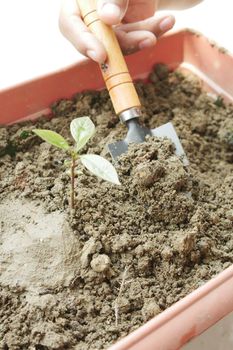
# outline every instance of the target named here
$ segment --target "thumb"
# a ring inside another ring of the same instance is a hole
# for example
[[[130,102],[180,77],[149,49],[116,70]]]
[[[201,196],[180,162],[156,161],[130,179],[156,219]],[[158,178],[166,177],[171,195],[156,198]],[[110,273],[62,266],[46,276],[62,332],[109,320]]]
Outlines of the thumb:
[[[98,0],[97,5],[97,9],[99,17],[103,22],[109,25],[115,25],[120,23],[124,16],[127,10],[128,6],[129,0]]]

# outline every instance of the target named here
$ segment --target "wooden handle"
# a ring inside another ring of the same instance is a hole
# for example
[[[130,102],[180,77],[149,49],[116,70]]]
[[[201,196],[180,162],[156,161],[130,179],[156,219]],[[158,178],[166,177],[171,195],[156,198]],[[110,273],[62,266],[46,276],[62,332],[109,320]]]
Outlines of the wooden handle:
[[[116,114],[119,114],[128,109],[141,106],[138,96],[130,75],[123,55],[115,34],[111,27],[100,21],[97,14],[96,8],[97,8],[96,4],[97,0],[77,0],[78,5],[83,19],[86,25],[103,44],[107,52],[107,60],[102,64],[100,66],[105,83],[110,95]]]

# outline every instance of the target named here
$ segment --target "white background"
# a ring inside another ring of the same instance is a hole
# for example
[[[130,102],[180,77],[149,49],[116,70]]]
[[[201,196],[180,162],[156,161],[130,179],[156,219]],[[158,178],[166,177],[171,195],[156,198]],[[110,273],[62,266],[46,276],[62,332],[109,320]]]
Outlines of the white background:
[[[73,63],[80,59],[80,56],[66,39],[63,38],[58,29],[58,16],[60,5],[60,0],[0,0],[0,89],[4,88],[58,69]],[[210,38],[213,39],[233,52],[233,26],[232,22],[233,4],[233,0],[205,0],[204,2],[191,9],[183,11],[173,11],[177,19],[175,29],[186,27],[193,28],[200,31]]]

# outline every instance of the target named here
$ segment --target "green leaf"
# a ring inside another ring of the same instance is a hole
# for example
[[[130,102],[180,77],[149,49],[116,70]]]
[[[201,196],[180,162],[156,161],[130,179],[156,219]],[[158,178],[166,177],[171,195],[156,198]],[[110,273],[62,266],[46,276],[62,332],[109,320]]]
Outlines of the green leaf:
[[[99,155],[88,154],[86,155],[81,155],[80,158],[83,165],[91,172],[98,177],[99,177],[107,181],[117,185],[121,185],[120,184],[117,173],[113,165],[108,161]]]
[[[53,131],[44,129],[34,129],[33,132],[45,141],[52,145],[64,150],[68,150],[70,147],[65,139],[59,134]]]
[[[89,117],[82,117],[72,120],[72,121],[70,125],[71,134],[76,142],[76,151],[79,151],[95,133],[95,126]]]

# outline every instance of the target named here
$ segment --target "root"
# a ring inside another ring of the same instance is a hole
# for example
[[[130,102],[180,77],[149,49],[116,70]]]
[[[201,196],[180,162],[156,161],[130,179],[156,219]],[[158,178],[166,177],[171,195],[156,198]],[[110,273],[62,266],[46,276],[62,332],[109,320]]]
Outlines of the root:
[[[115,310],[115,323],[116,327],[118,326],[119,314],[119,301],[122,295],[124,287],[126,284],[126,280],[128,269],[127,267],[126,267],[123,273],[122,279],[118,295],[115,301],[114,312]]]

